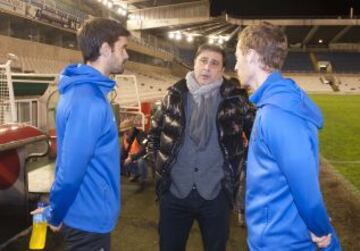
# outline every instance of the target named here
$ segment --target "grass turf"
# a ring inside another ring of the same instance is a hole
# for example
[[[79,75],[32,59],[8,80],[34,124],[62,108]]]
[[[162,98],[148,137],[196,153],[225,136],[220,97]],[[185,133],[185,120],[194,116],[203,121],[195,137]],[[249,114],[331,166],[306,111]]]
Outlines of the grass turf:
[[[360,95],[311,95],[311,98],[318,104],[322,111],[324,118],[324,127],[320,132],[320,150],[322,155],[343,175],[360,191]]]

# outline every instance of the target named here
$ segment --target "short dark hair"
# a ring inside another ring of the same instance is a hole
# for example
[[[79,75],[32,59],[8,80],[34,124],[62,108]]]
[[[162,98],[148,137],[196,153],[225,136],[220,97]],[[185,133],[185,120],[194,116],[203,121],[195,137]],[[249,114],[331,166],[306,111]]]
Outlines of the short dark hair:
[[[238,78],[234,77],[230,77],[229,80],[231,82],[235,85],[239,87],[241,87],[241,84]]]
[[[84,63],[88,62],[88,61],[92,62],[97,60],[100,54],[99,50],[102,44],[106,42],[113,48],[114,43],[118,40],[119,36],[129,37],[130,33],[127,29],[122,26],[122,24],[114,20],[105,18],[92,18],[86,21],[85,21],[81,28],[78,30],[77,35],[78,44],[83,56]]]
[[[209,51],[216,52],[222,55],[223,59],[223,67],[227,66],[226,65],[226,54],[224,49],[220,46],[214,44],[210,44],[207,43],[200,45],[197,50],[194,57],[194,61],[203,51]]]
[[[237,47],[243,55],[247,54],[250,49],[254,50],[260,55],[260,60],[263,65],[264,70],[271,72],[272,71],[281,69],[283,65],[287,55],[288,51],[288,45],[287,38],[285,34],[279,26],[273,25],[267,22],[263,22],[259,24],[247,26],[239,35]]]

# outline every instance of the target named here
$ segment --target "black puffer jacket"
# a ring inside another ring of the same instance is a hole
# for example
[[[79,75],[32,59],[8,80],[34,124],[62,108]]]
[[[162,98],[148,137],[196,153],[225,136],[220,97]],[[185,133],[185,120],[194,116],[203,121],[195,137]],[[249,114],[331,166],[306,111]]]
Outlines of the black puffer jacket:
[[[239,88],[225,78],[220,88],[221,95],[223,99],[219,105],[216,118],[220,146],[224,157],[224,178],[222,181],[222,185],[232,204],[239,188],[239,175],[244,162],[244,155],[245,151],[242,137],[243,131],[247,137],[249,137],[253,121],[255,115],[248,100],[247,92]],[[170,176],[170,170],[176,160],[180,147],[184,141],[185,117],[184,104],[188,90],[186,85],[186,81],[182,79],[174,85],[170,87],[167,94],[164,98],[161,107],[155,114],[152,120],[152,127],[148,136],[149,142],[149,150],[153,155],[156,172],[156,191],[158,198],[169,189],[171,183]]]

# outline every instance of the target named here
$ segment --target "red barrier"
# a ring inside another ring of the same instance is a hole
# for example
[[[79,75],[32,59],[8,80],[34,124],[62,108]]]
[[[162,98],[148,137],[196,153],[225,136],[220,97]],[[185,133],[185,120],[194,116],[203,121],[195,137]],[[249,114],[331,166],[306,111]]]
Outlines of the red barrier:
[[[16,150],[12,149],[14,150],[9,150],[0,152],[0,190],[4,190],[9,188],[14,185],[14,184],[17,180],[19,178],[20,172],[20,162],[19,157]]]
[[[24,152],[25,145],[31,143],[39,141],[46,141],[48,137],[45,134],[35,127],[23,124],[4,124],[0,126],[0,188],[3,192],[0,193],[3,196],[7,196],[11,194],[11,191],[3,191],[8,190],[14,186],[16,182],[20,184],[16,185],[22,187],[26,190],[24,186],[25,181],[24,174],[25,176],[24,168],[25,156],[20,152]]]
[[[23,124],[4,124],[0,126],[0,222],[5,223],[0,225],[0,245],[9,239],[13,236],[26,228],[30,222],[28,192],[28,184],[26,164],[26,159],[34,157],[44,157],[48,151],[48,136],[35,127]],[[25,145],[41,141],[46,144],[45,152],[28,154]],[[8,230],[10,223],[12,228]]]
[[[50,144],[50,150],[49,157],[54,159],[55,157],[56,159],[57,153],[57,142],[56,129],[51,129],[49,130]]]
[[[43,132],[36,128],[35,127],[24,124],[2,124],[4,125],[0,125],[0,150],[11,149],[17,148],[17,146],[26,144],[26,143],[38,141],[43,140],[44,136],[46,137]]]
[[[145,133],[148,133],[149,130],[151,125],[151,103],[147,102],[142,102],[141,105],[141,111],[144,113],[145,117]]]

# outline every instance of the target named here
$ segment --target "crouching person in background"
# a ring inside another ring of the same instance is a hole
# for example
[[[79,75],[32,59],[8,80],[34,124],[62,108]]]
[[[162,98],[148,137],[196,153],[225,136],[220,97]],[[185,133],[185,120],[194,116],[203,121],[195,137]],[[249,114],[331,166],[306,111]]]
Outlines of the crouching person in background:
[[[120,131],[123,132],[122,137],[121,143],[122,147],[122,153],[123,165],[125,172],[130,175],[129,181],[134,182],[139,182],[139,190],[137,191],[142,191],[145,187],[146,180],[148,172],[147,171],[147,165],[144,157],[146,153],[146,147],[147,139],[143,131],[139,129],[132,125],[131,121],[125,119],[120,125]]]

